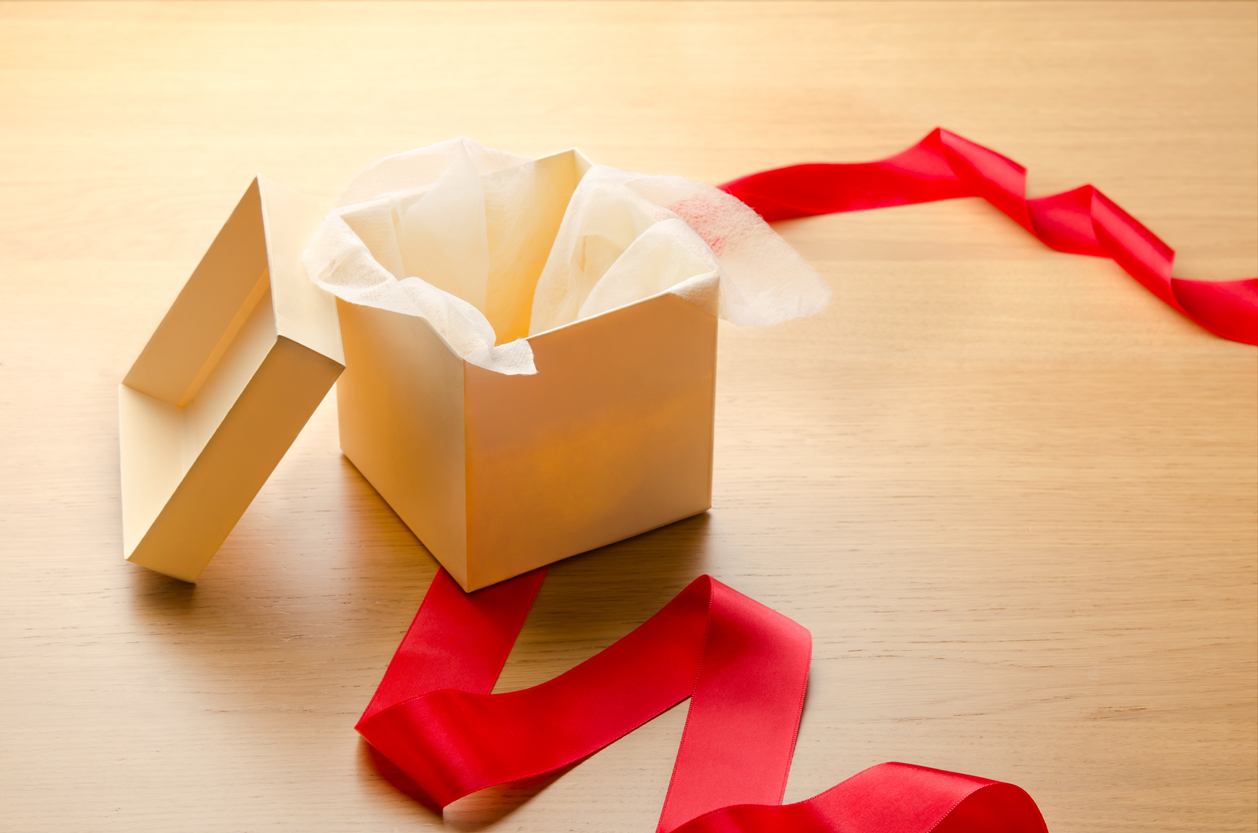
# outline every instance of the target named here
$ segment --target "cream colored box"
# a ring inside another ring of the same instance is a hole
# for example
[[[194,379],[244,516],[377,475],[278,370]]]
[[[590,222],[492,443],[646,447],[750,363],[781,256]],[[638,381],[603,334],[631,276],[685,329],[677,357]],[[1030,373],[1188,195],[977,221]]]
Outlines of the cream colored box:
[[[662,294],[530,337],[537,375],[501,375],[466,362],[425,319],[337,300],[347,368],[337,384],[340,439],[343,452],[465,590],[475,590],[543,565],[632,536],[710,508],[717,325],[713,314],[675,295]],[[573,150],[540,160],[568,197],[590,163]],[[527,314],[519,325],[504,327],[511,337],[527,333]]]
[[[344,368],[334,299],[310,283],[299,258],[325,213],[317,204],[262,176],[255,179],[120,386],[120,437],[124,551],[128,560],[186,581],[195,581]]]
[[[347,368],[336,386],[342,451],[465,590],[478,589],[542,565],[659,527],[710,508],[717,321],[713,315],[674,295],[661,295],[530,338],[539,374],[507,376],[479,368],[458,357],[424,319],[338,301]]]

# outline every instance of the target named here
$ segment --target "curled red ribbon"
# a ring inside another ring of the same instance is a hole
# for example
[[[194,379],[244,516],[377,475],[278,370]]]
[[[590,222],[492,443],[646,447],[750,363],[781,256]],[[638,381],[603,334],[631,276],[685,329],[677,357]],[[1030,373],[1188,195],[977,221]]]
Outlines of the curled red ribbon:
[[[781,806],[808,678],[811,638],[805,628],[706,576],[698,578],[649,620],[605,650],[549,682],[515,692],[490,694],[545,575],[545,569],[466,595],[444,571],[439,572],[356,729],[416,784],[423,802],[436,810],[473,791],[558,770],[597,751],[690,696],[692,700],[657,833],[764,833],[787,830],[803,833],[1045,833],[1046,827],[1033,801],[1018,786],[896,762],[875,766],[804,802]]]
[[[1172,277],[1174,250],[1091,184],[1047,197],[1026,199],[1025,168],[1013,160],[939,127],[916,145],[887,159],[866,163],[801,164],[753,174],[719,186],[757,211],[767,221],[967,197],[982,197],[1047,245],[1061,252],[1110,258],[1157,297],[1204,328],[1221,337],[1248,344],[1258,344],[1258,278],[1215,282]]]
[[[443,571],[438,574],[357,730],[415,783],[418,797],[435,810],[476,790],[559,770],[595,752],[680,702],[692,699],[657,833],[764,833],[783,830],[813,833],[1047,833],[1043,820],[1031,797],[1014,785],[906,764],[886,763],[871,768],[804,802],[781,806],[807,682],[812,637],[802,627],[704,575],[652,618],[604,651],[548,682],[517,692],[490,694],[546,573],[539,570],[468,595]],[[1025,168],[1002,155],[938,128],[915,146],[887,159],[871,163],[798,165],[754,174],[721,186],[769,221],[970,196],[983,197],[1050,247],[1063,252],[1109,257],[1164,302],[1213,333],[1235,341],[1258,345],[1258,279],[1206,283],[1172,277],[1173,250],[1096,188],[1089,186],[1038,199],[1025,198]]]

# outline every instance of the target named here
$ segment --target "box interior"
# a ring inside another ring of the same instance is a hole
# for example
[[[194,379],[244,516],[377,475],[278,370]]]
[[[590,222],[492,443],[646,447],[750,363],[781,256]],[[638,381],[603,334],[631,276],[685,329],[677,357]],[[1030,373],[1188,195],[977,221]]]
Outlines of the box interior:
[[[528,337],[534,292],[577,184],[591,165],[579,152],[571,149],[544,158],[482,174],[477,189],[468,188],[466,182],[438,192],[442,181],[363,204],[361,210],[342,213],[342,219],[352,228],[378,261],[400,281],[413,274],[473,305],[485,315],[493,329],[497,345]]]
[[[537,160],[538,185],[534,192],[535,201],[531,211],[511,214],[487,211],[488,233],[491,255],[485,314],[494,328],[498,345],[528,336],[534,292],[574,191],[591,164],[573,149]],[[485,179],[490,180],[499,174],[490,174]]]

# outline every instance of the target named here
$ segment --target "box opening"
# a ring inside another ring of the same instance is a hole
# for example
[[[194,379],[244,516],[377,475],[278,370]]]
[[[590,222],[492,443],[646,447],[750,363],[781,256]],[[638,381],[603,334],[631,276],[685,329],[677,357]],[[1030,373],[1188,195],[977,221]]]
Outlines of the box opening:
[[[482,174],[479,178],[484,202],[484,238],[479,237],[479,208],[472,217],[466,213],[475,194],[466,190],[440,191],[440,182],[413,190],[398,192],[363,203],[340,215],[381,265],[400,281],[412,275],[475,306],[489,320],[498,345],[528,337],[534,293],[574,191],[591,163],[574,148],[543,158]],[[527,204],[527,210],[520,210],[521,201]]]
[[[485,313],[494,329],[498,345],[528,337],[535,289],[555,241],[566,210],[577,185],[591,164],[575,150],[568,150],[537,160],[538,185],[534,210],[521,218],[504,218],[488,227],[491,256],[491,264]],[[498,257],[493,257],[494,249],[499,249]],[[489,220],[495,215],[489,211]]]

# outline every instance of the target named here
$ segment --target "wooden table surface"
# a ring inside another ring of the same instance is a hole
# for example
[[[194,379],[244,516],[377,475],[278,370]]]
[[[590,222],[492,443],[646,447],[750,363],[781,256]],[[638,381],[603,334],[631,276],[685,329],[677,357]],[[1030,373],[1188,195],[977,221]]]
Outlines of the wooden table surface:
[[[380,156],[465,134],[489,146],[536,155],[576,144],[599,163],[714,182],[789,162],[880,158],[942,125],[1027,164],[1033,195],[1093,182],[1180,251],[1177,275],[1220,279],[1258,274],[1258,5],[1236,4],[856,4],[361,6],[8,5],[0,8],[0,565],[0,830],[434,830],[444,823],[384,781],[352,728],[434,573],[435,562],[337,449],[334,396],[322,405],[195,587],[122,561],[115,388],[256,170],[329,202],[355,171]],[[770,329],[721,328],[712,512],[557,565],[546,583],[498,690],[541,682],[611,643],[704,571],[799,621],[815,635],[812,679],[786,800],[801,800],[878,761],[901,760],[1016,782],[1036,798],[1052,831],[1250,831],[1258,819],[1258,350],[1212,337],[1170,310],[1107,261],[1054,254],[980,201],[967,200],[781,223],[781,231],[836,289],[825,314]],[[444,825],[460,831],[652,831],[686,712],[684,704],[552,781],[474,794],[447,810]]]

